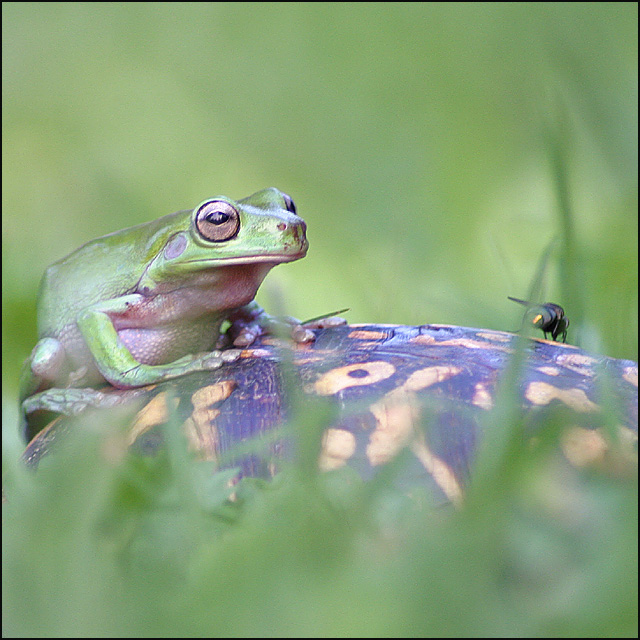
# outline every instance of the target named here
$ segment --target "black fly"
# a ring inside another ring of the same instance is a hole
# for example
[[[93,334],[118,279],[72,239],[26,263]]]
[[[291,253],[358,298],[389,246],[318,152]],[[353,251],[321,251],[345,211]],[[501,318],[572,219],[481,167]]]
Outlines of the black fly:
[[[515,298],[508,296],[508,299],[527,307],[523,320],[523,324],[528,319],[534,326],[540,329],[544,332],[544,337],[547,338],[547,333],[551,334],[552,340],[557,341],[558,336],[562,336],[562,342],[566,343],[567,329],[569,325],[569,319],[565,316],[564,309],[559,305],[552,303],[537,304]]]

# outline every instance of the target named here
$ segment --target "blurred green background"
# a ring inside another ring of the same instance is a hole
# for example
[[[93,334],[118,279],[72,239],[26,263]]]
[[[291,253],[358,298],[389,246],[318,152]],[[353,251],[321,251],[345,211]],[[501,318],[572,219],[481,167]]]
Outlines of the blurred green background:
[[[525,297],[541,253],[560,232],[557,191],[548,147],[560,139],[566,163],[566,181],[575,227],[581,307],[573,310],[553,253],[545,279],[543,298],[563,304],[574,321],[569,341],[611,356],[637,359],[637,6],[633,3],[509,4],[3,3],[3,389],[13,406],[19,366],[36,341],[35,300],[43,268],[89,239],[178,210],[220,193],[238,199],[270,185],[290,193],[308,224],[311,249],[306,260],[274,270],[258,295],[262,304],[304,319],[347,306],[350,322],[445,323],[510,330],[518,327],[522,311],[505,296]]]
[[[553,437],[540,452],[521,444],[517,424],[497,421],[492,434],[520,442],[513,452],[496,447],[494,477],[460,512],[422,510],[380,482],[362,485],[340,471],[305,480],[283,474],[267,486],[250,479],[237,487],[239,500],[229,504],[225,472],[214,476],[171,447],[158,458],[106,460],[95,428],[81,428],[70,450],[47,458],[35,475],[17,465],[16,394],[19,365],[36,342],[35,299],[43,268],[91,238],[176,211],[220,193],[238,199],[271,185],[290,193],[307,223],[311,248],[305,260],[277,268],[268,277],[257,298],[270,310],[305,318],[348,306],[350,322],[444,323],[512,330],[519,326],[522,310],[505,297],[526,297],[541,256],[556,237],[540,297],[563,305],[572,321],[568,341],[598,353],[637,360],[637,5],[633,3],[435,4],[3,3],[3,399],[4,455],[3,555],[7,635],[265,635],[397,635],[586,637],[637,636],[637,462],[623,460],[609,469],[569,471],[557,458]]]

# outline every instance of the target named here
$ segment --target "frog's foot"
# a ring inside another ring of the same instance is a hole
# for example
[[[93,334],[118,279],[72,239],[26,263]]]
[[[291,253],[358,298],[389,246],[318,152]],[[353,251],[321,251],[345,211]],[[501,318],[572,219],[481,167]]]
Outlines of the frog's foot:
[[[142,389],[121,390],[116,393],[112,392],[106,392],[90,388],[52,388],[27,398],[21,405],[26,416],[39,411],[48,411],[70,416],[77,415],[89,407],[100,408],[108,408],[124,404],[142,395],[146,391]]]
[[[237,347],[245,347],[251,345],[260,335],[269,334],[284,338],[289,337],[298,343],[305,343],[315,340],[315,335],[312,330],[340,326],[347,323],[344,319],[334,315],[348,309],[346,309],[302,323],[292,316],[276,317],[267,314],[255,301],[235,311],[229,318],[231,324],[218,344],[232,344]]]
[[[289,337],[296,342],[301,343],[313,341],[315,337],[312,331],[302,326],[299,320],[291,317],[274,317],[263,312],[259,317],[248,320],[243,318],[235,320],[227,331],[226,337],[236,347],[246,347],[251,345],[259,336],[267,334],[285,338]]]
[[[217,350],[201,353],[188,355],[169,363],[156,365],[150,365],[138,362],[128,352],[117,354],[113,349],[108,356],[120,355],[109,360],[105,358],[102,362],[97,363],[102,376],[114,387],[118,389],[132,389],[162,382],[196,372],[214,370],[229,362],[233,362],[240,357],[240,351],[231,349],[222,352]]]
[[[241,353],[240,349],[227,348],[223,350],[216,350],[209,352],[202,353],[192,356],[192,361],[186,364],[186,368],[185,373],[190,373],[194,371],[214,370],[228,363],[232,363],[239,359]]]
[[[289,336],[295,343],[306,343],[316,340],[312,329],[323,329],[345,325],[347,320],[339,317],[330,317],[316,320],[302,324],[298,319],[288,316],[278,318],[264,315],[258,319],[248,322],[239,321],[230,326],[229,332],[234,346],[239,347],[249,346],[261,335],[266,334]]]

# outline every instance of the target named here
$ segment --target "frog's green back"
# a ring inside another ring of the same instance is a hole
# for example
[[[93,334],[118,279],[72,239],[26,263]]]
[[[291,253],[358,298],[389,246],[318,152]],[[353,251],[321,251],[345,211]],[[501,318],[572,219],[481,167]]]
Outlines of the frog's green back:
[[[40,337],[59,335],[65,326],[75,321],[79,311],[92,304],[132,292],[152,259],[157,255],[169,237],[181,230],[189,227],[191,211],[186,210],[170,214],[153,221],[115,232],[90,241],[47,268],[41,281],[38,302],[38,333]]]

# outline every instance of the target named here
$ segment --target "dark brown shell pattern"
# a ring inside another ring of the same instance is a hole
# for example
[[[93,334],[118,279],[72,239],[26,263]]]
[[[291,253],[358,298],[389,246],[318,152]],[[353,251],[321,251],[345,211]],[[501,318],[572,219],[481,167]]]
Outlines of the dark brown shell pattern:
[[[153,452],[161,444],[161,427],[169,418],[168,398],[179,399],[175,409],[192,449],[200,459],[223,460],[222,467],[238,467],[238,476],[273,476],[278,470],[280,461],[290,456],[293,446],[290,437],[272,438],[263,452],[228,457],[236,445],[264,435],[285,422],[290,413],[281,360],[290,361],[292,383],[310,398],[326,398],[334,407],[334,417],[324,431],[318,465],[324,471],[350,465],[366,480],[401,451],[409,452],[402,474],[402,482],[426,483],[438,500],[457,503],[462,497],[477,447],[486,428],[498,428],[485,418],[494,406],[496,388],[517,348],[517,335],[505,332],[444,325],[349,325],[316,331],[316,341],[283,350],[276,340],[264,337],[242,352],[240,359],[214,371],[194,374],[151,387],[144,397],[144,405],[132,421],[128,440],[140,452]],[[523,366],[517,387],[524,421],[530,429],[551,410],[565,409],[567,424],[565,455],[574,463],[604,454],[608,445],[601,432],[601,389],[606,388],[610,396],[606,406],[615,408],[620,438],[635,448],[637,441],[637,363],[592,355],[576,347],[541,339],[526,341]],[[56,420],[33,439],[24,454],[27,461],[35,464],[64,430],[65,418]]]

